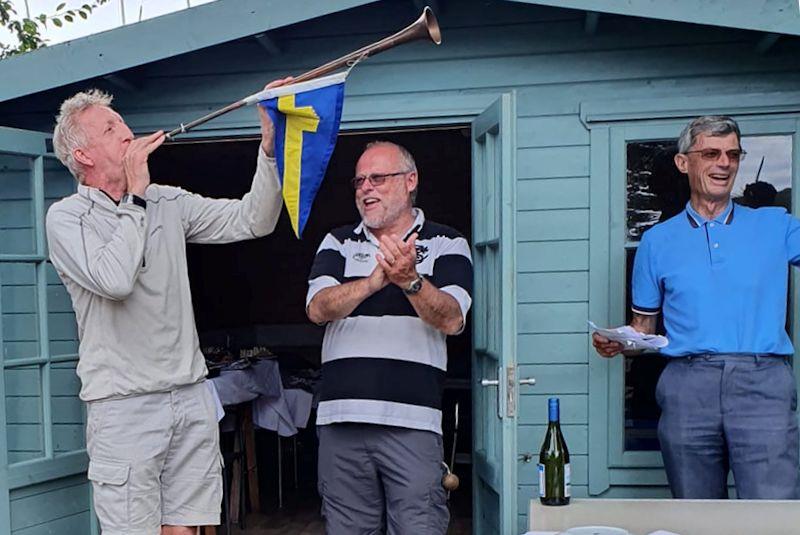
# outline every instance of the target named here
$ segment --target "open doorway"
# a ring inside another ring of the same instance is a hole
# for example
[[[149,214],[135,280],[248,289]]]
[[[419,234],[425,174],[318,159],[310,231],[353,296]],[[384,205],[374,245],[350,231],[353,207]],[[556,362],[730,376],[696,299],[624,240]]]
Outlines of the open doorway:
[[[379,138],[404,145],[415,157],[420,177],[417,205],[425,212],[426,218],[458,229],[471,243],[471,147],[469,126],[450,127],[349,132],[341,132],[324,181],[316,199],[302,241],[295,238],[284,210],[274,233],[261,239],[227,245],[189,245],[187,251],[195,317],[202,347],[221,347],[235,355],[256,348],[265,348],[277,357],[281,370],[318,370],[323,329],[308,322],[304,309],[307,276],[319,243],[330,229],[359,220],[350,183],[357,158],[366,143]],[[278,440],[276,432],[256,429],[255,436],[260,513],[244,516],[244,529],[234,528],[232,532],[254,535],[270,533],[323,533],[316,484],[317,444],[313,409],[307,426],[290,439]],[[202,195],[219,198],[239,198],[249,190],[255,164],[259,138],[235,138],[182,142],[166,145],[151,157],[151,174],[156,182],[179,186]],[[472,329],[469,321],[463,334],[448,339],[448,362],[443,407],[443,437],[446,463],[452,462],[456,402],[459,410],[455,470],[461,480],[461,487],[451,494],[451,534],[471,533],[471,371]]]

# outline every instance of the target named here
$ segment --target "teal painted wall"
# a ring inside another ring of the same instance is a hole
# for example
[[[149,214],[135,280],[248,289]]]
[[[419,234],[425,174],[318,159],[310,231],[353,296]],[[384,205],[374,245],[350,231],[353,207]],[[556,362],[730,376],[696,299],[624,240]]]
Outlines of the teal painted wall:
[[[800,44],[795,38],[783,38],[763,56],[756,51],[759,33],[623,17],[601,16],[596,35],[586,35],[582,12],[512,3],[473,1],[445,2],[439,14],[445,41],[440,48],[418,42],[367,60],[350,74],[343,118],[345,128],[368,128],[422,124],[466,123],[505,91],[517,89],[517,312],[520,377],[536,376],[537,387],[521,390],[518,438],[518,452],[536,452],[543,437],[547,396],[561,396],[564,431],[572,452],[574,496],[589,495],[591,413],[605,408],[589,404],[590,355],[586,323],[590,308],[590,284],[603,284],[603,274],[590,272],[590,210],[591,136],[579,117],[581,105],[587,101],[661,98],[679,101],[687,97],[795,91],[800,83],[796,60]],[[44,130],[49,129],[59,100],[81,87],[99,86],[116,93],[116,105],[135,130],[169,129],[259,89],[268,79],[303,71],[390,33],[417,16],[411,2],[382,2],[270,33],[284,52],[276,57],[266,53],[254,39],[245,39],[137,68],[123,74],[140,89],[133,91],[119,89],[100,79],[0,105],[0,124]],[[663,476],[639,479],[636,473],[609,488],[603,496],[665,496]],[[199,137],[256,131],[252,110],[242,110],[208,124]],[[528,500],[536,493],[533,464],[518,463],[519,528],[525,527]]]
[[[88,535],[90,531],[90,485],[83,474],[23,488],[12,492],[10,497],[11,521],[11,535]]]

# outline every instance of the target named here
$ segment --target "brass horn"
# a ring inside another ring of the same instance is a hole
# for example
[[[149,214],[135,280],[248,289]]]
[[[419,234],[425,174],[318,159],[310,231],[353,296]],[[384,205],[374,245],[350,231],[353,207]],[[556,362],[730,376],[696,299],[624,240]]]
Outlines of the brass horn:
[[[313,79],[351,65],[357,62],[402,44],[419,39],[429,39],[436,45],[441,44],[441,31],[437,20],[431,8],[426,6],[418,19],[403,29],[391,35],[302,74],[294,78],[292,83],[297,83]],[[176,135],[186,132],[210,120],[249,104],[247,97],[231,104],[175,129],[165,135],[168,140],[174,139]]]

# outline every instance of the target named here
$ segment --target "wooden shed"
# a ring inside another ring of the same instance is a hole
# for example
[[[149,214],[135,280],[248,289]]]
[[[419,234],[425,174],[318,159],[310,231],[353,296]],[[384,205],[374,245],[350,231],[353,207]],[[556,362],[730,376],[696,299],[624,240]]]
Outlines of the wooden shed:
[[[234,246],[189,248],[190,270],[199,332],[208,338],[238,336],[256,345],[313,348],[319,346],[320,334],[304,317],[305,278],[315,249],[327,229],[357,219],[348,182],[360,147],[375,137],[403,142],[417,158],[422,182],[418,203],[430,218],[458,228],[470,237],[475,265],[475,299],[468,334],[453,341],[450,375],[453,399],[471,400],[471,445],[459,446],[462,473],[470,472],[474,533],[520,533],[526,531],[528,502],[538,495],[535,464],[546,424],[547,397],[561,398],[563,428],[571,453],[574,497],[667,497],[669,493],[654,432],[653,388],[660,358],[601,360],[590,347],[587,320],[611,326],[625,322],[629,265],[642,231],[682,203],[680,179],[660,165],[686,121],[701,114],[724,113],[739,119],[752,168],[742,168],[740,197],[755,196],[752,184],[768,182],[775,191],[766,202],[800,211],[797,183],[800,166],[800,7],[795,0],[590,0],[432,0],[444,33],[441,47],[418,41],[360,63],[348,77],[340,140],[302,242],[292,238],[285,215],[273,236]],[[69,298],[48,262],[43,223],[48,204],[74,191],[75,181],[53,156],[49,140],[60,101],[79,90],[95,86],[115,94],[114,106],[137,134],[174,127],[260,89],[268,80],[304,71],[396,31],[417,17],[424,2],[401,0],[222,0],[0,61],[0,327],[0,535],[94,534],[84,441],[84,409],[77,395],[78,336]],[[259,126],[250,108],[215,119],[155,153],[153,179],[213,196],[238,196],[249,188]],[[800,280],[793,272],[789,309],[795,312]],[[800,315],[793,313],[787,329],[800,340]],[[537,384],[520,386],[519,380],[532,377]]]

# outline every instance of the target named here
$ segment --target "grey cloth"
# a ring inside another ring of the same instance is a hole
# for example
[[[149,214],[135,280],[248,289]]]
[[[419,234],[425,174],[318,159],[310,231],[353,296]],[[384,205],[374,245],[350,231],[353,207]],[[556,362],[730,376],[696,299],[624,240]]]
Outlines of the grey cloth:
[[[449,513],[446,503],[446,494],[441,482],[444,473],[443,464],[442,436],[434,432],[371,424],[342,423],[318,426],[319,447],[318,483],[327,535],[442,535],[446,533],[449,521]]]
[[[727,498],[727,477],[730,468],[733,472],[737,496],[743,499],[800,499],[799,454],[796,383],[789,361],[786,357],[721,354],[670,359],[658,382],[655,396],[662,410],[658,431],[664,463],[672,492],[675,498],[714,499]]]
[[[297,434],[298,429],[306,426],[310,413],[313,395],[300,389],[283,389],[278,362],[274,360],[260,360],[251,366],[239,369],[222,370],[219,376],[211,379],[218,400],[222,406],[229,406],[252,401],[253,423],[258,427],[276,431],[282,436],[291,436]],[[221,423],[223,432],[235,429],[236,424],[233,418],[223,417]]]
[[[219,376],[211,379],[216,388],[219,399],[223,406],[233,405],[253,400],[261,396],[277,398],[281,395],[282,387],[278,364],[275,360],[259,360],[250,367],[232,370],[222,370]]]
[[[312,400],[312,394],[300,389],[281,389],[280,397],[259,397],[253,401],[253,423],[258,427],[275,431],[280,435],[286,437],[297,434],[299,428],[305,428],[309,419]]]

